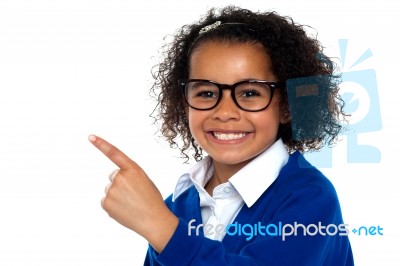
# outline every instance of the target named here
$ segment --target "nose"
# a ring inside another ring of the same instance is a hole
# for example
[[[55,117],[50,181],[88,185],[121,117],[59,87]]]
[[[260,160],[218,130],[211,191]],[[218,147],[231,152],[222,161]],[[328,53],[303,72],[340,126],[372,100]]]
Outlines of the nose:
[[[214,111],[213,118],[216,119],[223,121],[236,120],[240,118],[240,111],[239,109],[232,98],[231,94],[229,90],[224,90],[220,101],[216,107],[215,106]]]

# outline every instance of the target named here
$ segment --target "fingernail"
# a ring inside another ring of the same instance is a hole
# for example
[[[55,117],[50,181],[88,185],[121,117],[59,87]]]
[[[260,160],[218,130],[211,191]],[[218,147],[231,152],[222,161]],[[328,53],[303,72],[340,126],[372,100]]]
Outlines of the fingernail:
[[[88,141],[95,142],[96,140],[96,136],[94,135],[89,135],[88,139],[90,140]]]

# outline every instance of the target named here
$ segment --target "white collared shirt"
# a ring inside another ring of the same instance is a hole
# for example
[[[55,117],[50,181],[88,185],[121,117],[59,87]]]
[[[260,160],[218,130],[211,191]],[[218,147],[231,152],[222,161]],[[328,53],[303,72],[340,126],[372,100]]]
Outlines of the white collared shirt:
[[[233,221],[244,203],[250,208],[270,185],[274,182],[283,166],[288,162],[289,155],[281,139],[279,139],[269,148],[251,161],[230,178],[228,181],[219,185],[214,188],[212,196],[208,194],[204,187],[213,175],[214,168],[212,163],[212,159],[209,155],[194,165],[189,171],[181,176],[178,181],[173,196],[173,201],[193,184],[199,194],[202,219],[204,224],[204,235],[208,238],[221,241],[225,235],[225,231],[219,235],[215,229],[218,224],[222,224],[224,228]]]

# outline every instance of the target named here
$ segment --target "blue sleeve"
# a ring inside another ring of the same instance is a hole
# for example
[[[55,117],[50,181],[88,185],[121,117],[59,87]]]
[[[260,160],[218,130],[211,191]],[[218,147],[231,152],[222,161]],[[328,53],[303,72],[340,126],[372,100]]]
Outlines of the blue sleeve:
[[[244,240],[245,236],[224,236],[230,238],[230,249],[228,253],[225,239],[221,242],[208,239],[202,236],[188,235],[188,224],[185,220],[180,218],[177,229],[162,253],[158,254],[150,247],[146,258],[145,265],[216,265],[220,266],[227,265],[328,265],[336,266],[345,265],[354,265],[350,244],[347,235],[339,235],[339,231],[335,235],[320,234],[304,236],[300,227],[297,235],[287,236],[284,241],[280,235],[257,235],[248,241]],[[274,190],[272,197],[275,197],[276,206],[270,205],[263,206],[256,211],[251,208],[242,211],[251,214],[259,211],[272,214],[264,215],[262,221],[263,225],[272,224],[276,225],[283,224],[300,224],[307,225],[320,223],[324,226],[332,224],[337,227],[343,223],[339,204],[335,190],[327,183],[322,185],[310,183],[302,188],[297,187],[289,193],[280,193],[286,197],[278,200],[280,192]],[[330,232],[335,231],[332,225]],[[309,228],[312,234],[315,230]],[[269,209],[273,209],[272,213]]]
[[[148,256],[153,257],[154,261],[148,265],[172,265],[176,266],[183,265],[237,265],[259,265],[252,261],[250,257],[240,255],[230,254],[226,252],[224,246],[221,242],[208,239],[202,236],[188,236],[188,224],[180,218],[179,224],[173,236],[161,254],[157,254],[150,246]]]

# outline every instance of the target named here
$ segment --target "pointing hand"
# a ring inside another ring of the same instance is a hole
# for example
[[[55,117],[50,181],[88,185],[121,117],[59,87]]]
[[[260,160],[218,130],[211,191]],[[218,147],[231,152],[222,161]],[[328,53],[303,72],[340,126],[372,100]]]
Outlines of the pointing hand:
[[[157,188],[142,169],[142,168],[116,147],[99,137],[90,134],[89,141],[119,168],[110,175],[110,179],[111,183],[106,187],[105,196],[101,202],[102,207],[111,217],[124,226],[136,232],[148,240],[149,242],[157,252],[161,252],[170,239],[176,228],[178,223],[178,219],[167,207],[164,202],[161,194]]]

